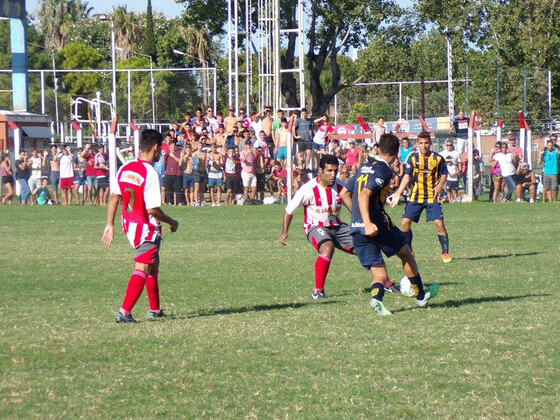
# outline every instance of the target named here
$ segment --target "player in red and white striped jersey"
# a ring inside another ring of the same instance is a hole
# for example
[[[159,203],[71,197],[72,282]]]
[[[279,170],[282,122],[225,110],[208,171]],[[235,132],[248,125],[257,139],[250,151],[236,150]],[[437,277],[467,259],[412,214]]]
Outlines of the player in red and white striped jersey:
[[[349,227],[340,220],[339,216],[343,201],[339,193],[343,187],[336,178],[338,170],[338,159],[333,155],[324,155],[321,159],[319,165],[319,177],[309,181],[298,190],[286,208],[283,220],[283,229],[278,241],[285,246],[293,216],[298,207],[304,205],[304,228],[307,238],[319,253],[315,265],[315,288],[312,294],[313,299],[325,298],[324,286],[335,247],[349,253],[354,253],[352,238],[349,232]]]
[[[141,154],[139,159],[128,163],[119,170],[116,179],[112,181],[111,190],[112,194],[109,203],[107,221],[102,240],[105,246],[110,246],[114,236],[114,221],[119,203],[122,197],[122,224],[125,235],[135,250],[135,269],[129,281],[124,300],[120,310],[116,317],[116,323],[136,323],[130,312],[146,286],[150,308],[148,315],[152,319],[165,316],[160,307],[158,281],[159,257],[159,251],[161,236],[161,229],[160,222],[169,224],[173,233],[177,230],[178,222],[165,214],[161,209],[160,179],[152,164],[159,160],[163,138],[157,130],[143,130],[140,143]]]

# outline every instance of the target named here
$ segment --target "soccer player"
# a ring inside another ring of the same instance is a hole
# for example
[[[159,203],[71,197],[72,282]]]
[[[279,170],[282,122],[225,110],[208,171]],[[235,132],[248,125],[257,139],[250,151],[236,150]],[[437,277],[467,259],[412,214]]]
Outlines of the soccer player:
[[[117,323],[137,323],[130,313],[146,285],[150,308],[148,318],[155,319],[166,316],[160,308],[158,281],[159,257],[159,251],[161,239],[161,229],[160,222],[170,224],[171,233],[178,229],[178,222],[165,214],[161,209],[161,197],[159,176],[152,165],[159,159],[163,140],[161,133],[155,130],[148,129],[142,132],[140,143],[141,154],[139,158],[122,166],[111,186],[112,193],[108,208],[107,222],[102,239],[103,245],[110,246],[114,236],[114,221],[119,203],[122,197],[122,223],[125,235],[135,250],[134,255],[135,268],[129,282],[121,308],[115,318]]]
[[[440,155],[430,150],[431,138],[429,132],[421,131],[418,136],[416,144],[419,152],[412,153],[407,161],[403,178],[397,191],[390,197],[391,207],[395,207],[398,203],[401,195],[412,179],[413,185],[411,195],[405,209],[402,220],[402,230],[412,251],[412,237],[411,222],[418,223],[422,212],[426,209],[426,221],[434,221],[442,251],[442,258],[445,263],[453,261],[449,253],[449,241],[447,231],[444,223],[443,210],[439,198],[442,189],[446,182],[447,176],[445,159]]]
[[[324,155],[319,162],[319,176],[301,186],[285,209],[282,232],[278,239],[281,244],[285,246],[293,216],[298,207],[304,205],[304,223],[303,228],[308,240],[319,253],[315,263],[315,287],[311,297],[315,299],[326,298],[324,286],[332,258],[336,247],[348,253],[353,253],[353,247],[348,225],[340,221],[339,216],[343,201],[339,193],[344,186],[337,180],[338,160],[334,155]]]
[[[388,316],[393,315],[383,304],[384,289],[387,273],[382,252],[388,257],[396,255],[401,259],[404,272],[410,281],[417,305],[421,307],[426,306],[428,300],[435,296],[440,288],[437,284],[433,284],[425,292],[415,259],[404,235],[392,222],[389,216],[383,208],[388,194],[393,173],[391,166],[398,156],[399,142],[398,138],[392,134],[383,134],[379,142],[380,156],[372,162],[362,165],[356,174],[349,180],[345,189],[341,193],[345,201],[351,196],[351,225],[350,232],[352,236],[354,248],[363,267],[370,271],[372,278],[372,287],[370,305],[377,315]]]

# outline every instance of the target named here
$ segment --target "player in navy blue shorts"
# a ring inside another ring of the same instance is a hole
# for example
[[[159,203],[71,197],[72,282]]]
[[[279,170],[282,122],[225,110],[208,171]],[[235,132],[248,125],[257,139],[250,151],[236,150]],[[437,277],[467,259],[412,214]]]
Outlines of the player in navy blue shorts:
[[[449,240],[444,221],[442,205],[439,201],[440,195],[447,178],[447,172],[445,160],[442,156],[430,150],[431,138],[428,132],[422,131],[418,136],[417,140],[418,152],[409,155],[405,167],[405,173],[398,189],[390,198],[391,207],[395,207],[398,203],[401,195],[412,179],[414,184],[410,198],[406,205],[402,220],[402,230],[412,251],[412,239],[411,222],[418,222],[422,212],[426,209],[426,221],[434,221],[442,251],[442,258],[445,263],[453,261],[449,253]]]
[[[409,278],[418,306],[425,307],[429,299],[436,295],[439,289],[438,284],[433,284],[425,291],[414,257],[404,235],[392,222],[384,208],[393,175],[391,165],[398,156],[399,142],[398,138],[392,134],[383,134],[379,142],[380,156],[371,163],[363,165],[358,171],[348,182],[341,195],[351,195],[352,200],[350,233],[353,237],[354,248],[363,267],[371,271],[372,281],[372,287],[370,305],[377,315],[388,316],[393,314],[383,305],[384,286],[387,273],[382,252],[388,257],[396,255],[401,259],[405,275]]]

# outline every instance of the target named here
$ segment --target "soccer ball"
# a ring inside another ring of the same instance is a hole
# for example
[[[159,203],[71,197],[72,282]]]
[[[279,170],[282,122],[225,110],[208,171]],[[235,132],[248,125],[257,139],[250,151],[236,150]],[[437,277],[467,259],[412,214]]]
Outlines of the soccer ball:
[[[408,297],[412,297],[414,296],[414,292],[410,281],[408,277],[406,276],[405,276],[401,279],[400,284],[400,288],[401,294],[402,294]]]

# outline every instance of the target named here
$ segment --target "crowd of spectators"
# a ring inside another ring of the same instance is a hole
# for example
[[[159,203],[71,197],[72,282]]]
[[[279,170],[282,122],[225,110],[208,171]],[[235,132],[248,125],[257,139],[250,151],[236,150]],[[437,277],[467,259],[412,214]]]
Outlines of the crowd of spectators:
[[[160,160],[153,165],[162,180],[162,202],[169,205],[187,206],[249,204],[261,204],[269,194],[273,202],[284,202],[288,191],[287,154],[287,138],[290,133],[293,139],[292,188],[294,192],[315,175],[317,163],[323,154],[328,153],[337,157],[340,163],[338,175],[342,181],[348,180],[360,166],[378,155],[376,139],[386,132],[383,118],[379,117],[372,131],[372,139],[359,144],[353,139],[342,141],[329,138],[334,129],[326,115],[312,120],[305,109],[287,119],[281,109],[274,115],[271,106],[250,115],[244,108],[239,108],[239,116],[231,106],[226,117],[209,106],[204,113],[199,107],[194,114],[186,112],[182,122],[174,121],[166,133]],[[47,150],[32,149],[29,154],[23,149],[13,164],[7,151],[1,156],[0,169],[3,189],[2,204],[12,204],[15,193],[15,181],[19,184],[20,204],[107,205],[109,190],[109,158],[104,146],[100,144],[88,144],[73,151],[68,145],[53,145]],[[489,164],[491,178],[490,201],[509,201],[515,193],[516,201],[535,201],[537,178],[527,164],[521,161],[522,153],[513,135],[505,142],[497,142],[491,154]],[[456,151],[454,141],[447,140],[441,153],[447,164],[447,184],[440,200],[453,203],[461,200],[461,190],[466,186],[467,152]],[[544,200],[557,201],[559,153],[556,136],[552,136],[539,159],[544,165],[542,181]],[[404,173],[405,161],[415,149],[406,136],[401,142],[399,157],[393,168],[395,175],[393,185],[396,190]],[[484,166],[480,152],[474,149],[473,158],[474,199],[481,195]],[[135,159],[132,146],[126,145],[117,151],[119,163]],[[461,131],[468,122],[457,118],[456,130]]]

